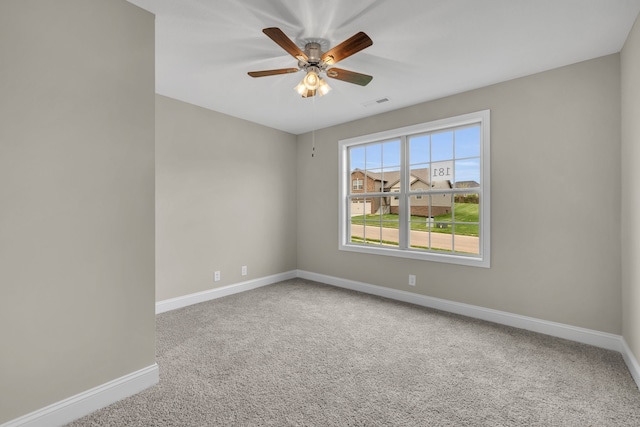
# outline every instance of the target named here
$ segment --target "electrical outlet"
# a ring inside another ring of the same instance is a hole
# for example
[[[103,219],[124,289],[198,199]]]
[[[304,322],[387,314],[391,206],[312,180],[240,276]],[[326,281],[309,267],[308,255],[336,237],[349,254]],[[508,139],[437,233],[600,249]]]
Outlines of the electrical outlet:
[[[246,276],[248,274],[247,271],[247,266],[242,266],[241,269],[241,274],[242,276]]]
[[[414,275],[409,275],[408,285],[409,284],[411,286],[416,286],[416,276]]]
[[[221,280],[221,276],[220,271],[215,271],[214,274],[214,281],[219,281]]]

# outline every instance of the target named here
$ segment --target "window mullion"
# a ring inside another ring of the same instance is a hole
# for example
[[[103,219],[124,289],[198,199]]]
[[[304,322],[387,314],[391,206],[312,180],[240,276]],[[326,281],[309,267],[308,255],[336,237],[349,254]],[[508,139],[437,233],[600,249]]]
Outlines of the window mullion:
[[[410,216],[409,197],[409,183],[410,179],[409,154],[409,150],[407,149],[408,139],[406,136],[402,136],[400,146],[400,160],[401,172],[400,177],[401,181],[399,203],[399,249],[407,249],[409,245],[409,233],[410,227],[409,220]]]

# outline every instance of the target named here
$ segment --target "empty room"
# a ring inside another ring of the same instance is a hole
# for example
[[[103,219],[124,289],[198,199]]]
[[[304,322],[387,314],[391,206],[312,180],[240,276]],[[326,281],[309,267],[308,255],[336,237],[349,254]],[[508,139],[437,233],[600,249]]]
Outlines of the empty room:
[[[0,426],[454,426],[640,426],[640,229],[638,225],[640,157],[640,0],[366,0],[349,2],[336,0],[1,0],[0,15]]]

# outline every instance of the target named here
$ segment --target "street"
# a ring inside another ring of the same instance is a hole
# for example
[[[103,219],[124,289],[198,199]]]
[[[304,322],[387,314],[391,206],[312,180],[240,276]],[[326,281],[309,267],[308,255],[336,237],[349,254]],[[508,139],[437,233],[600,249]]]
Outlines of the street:
[[[410,245],[445,250],[452,250],[453,240],[452,235],[443,233],[434,232],[410,231]],[[351,227],[351,236],[364,238],[366,232],[366,238],[369,239],[381,240],[393,242],[398,242],[399,229],[385,228],[352,224]],[[455,235],[455,251],[474,254],[479,254],[479,238],[472,236]],[[431,244],[429,244],[429,236],[431,236]]]

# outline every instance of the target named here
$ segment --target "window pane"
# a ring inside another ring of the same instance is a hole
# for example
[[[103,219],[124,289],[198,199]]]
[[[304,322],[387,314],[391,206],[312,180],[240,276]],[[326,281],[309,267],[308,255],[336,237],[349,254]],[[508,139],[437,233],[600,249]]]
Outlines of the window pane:
[[[470,158],[472,159],[458,160],[455,161],[455,184],[456,188],[471,188],[480,186],[480,158]]]
[[[426,250],[430,249],[430,231],[433,221],[433,220],[430,216],[430,195],[414,195],[409,198],[410,220],[409,228],[410,227],[409,235],[410,246],[416,249],[422,249]]]
[[[382,144],[372,144],[365,147],[365,153],[366,166],[365,164],[367,170],[378,169],[382,166]]]
[[[435,232],[431,232],[431,245],[430,249],[437,252],[452,252],[453,245],[452,241],[453,235],[446,233]]]
[[[430,160],[430,135],[422,135],[420,136],[414,136],[409,139],[409,156],[411,165],[422,164],[427,164]]]
[[[413,195],[409,198],[410,220],[420,222],[425,222],[425,218],[433,217],[430,211],[430,196],[427,194],[423,195]]]
[[[389,213],[397,215],[399,214],[399,195],[396,194],[399,193],[399,189],[395,189],[391,189],[390,194],[388,198],[389,202]]]
[[[454,162],[451,160],[448,161],[434,162],[431,163],[431,167],[429,172],[431,185],[432,189],[447,189],[452,188],[454,180]]]
[[[433,194],[431,197],[431,214],[433,217],[433,222],[431,228],[431,248],[438,251],[451,251],[453,247],[452,238],[453,206],[453,194],[449,193]]]
[[[479,237],[473,237],[462,235],[456,234],[453,236],[454,244],[454,248],[456,253],[470,254],[476,255],[480,253],[479,246]]]
[[[389,188],[398,182],[400,177],[400,141],[398,140],[382,143],[382,154],[383,152],[382,165],[383,165],[380,176],[379,190],[376,191],[389,191]]]
[[[434,161],[450,160],[453,159],[453,131],[448,131],[446,132],[436,133],[431,135],[431,160]]]
[[[432,194],[430,197],[431,208],[430,215],[435,218],[436,221],[444,222],[451,222],[452,218],[453,206],[452,208],[453,200],[453,195],[450,193],[441,193],[439,194]]]
[[[361,217],[371,213],[371,199],[358,197],[350,198],[349,207],[349,213],[351,218],[357,217]]]
[[[366,188],[366,192],[378,192],[382,191],[382,179],[383,169],[379,168],[367,170],[367,176],[368,178]]]
[[[409,182],[410,186],[409,191],[413,191],[428,190],[430,189],[429,168],[429,164],[420,164],[416,165],[412,165],[410,168],[410,173]]]
[[[349,215],[351,219],[350,226],[349,241],[353,243],[361,243],[362,239],[365,235],[365,227],[366,215],[370,213],[371,200],[367,198],[349,198],[348,203]]]
[[[352,194],[357,193],[361,193],[365,192],[366,188],[365,184],[368,180],[366,178],[364,171],[358,169],[351,172],[350,179],[351,179],[350,192]]]
[[[428,175],[429,170],[425,168],[415,169],[411,170],[410,175],[410,191],[425,192],[429,191],[431,188]]]
[[[365,147],[361,146],[356,147],[349,148],[350,171],[352,172],[355,170],[365,170]]]
[[[400,166],[400,140],[395,140],[382,144],[382,166],[386,168],[394,168],[399,170]]]
[[[382,169],[381,180],[381,191],[388,192],[400,192],[400,177],[401,175],[399,169],[394,167]]]
[[[434,219],[433,228],[442,233],[450,233],[453,220],[452,195],[453,194],[448,193],[444,194],[433,194],[431,197],[431,213]]]
[[[480,126],[474,126],[467,128],[459,129],[455,131],[455,158],[480,157]]]

